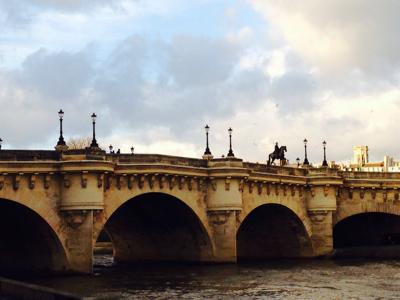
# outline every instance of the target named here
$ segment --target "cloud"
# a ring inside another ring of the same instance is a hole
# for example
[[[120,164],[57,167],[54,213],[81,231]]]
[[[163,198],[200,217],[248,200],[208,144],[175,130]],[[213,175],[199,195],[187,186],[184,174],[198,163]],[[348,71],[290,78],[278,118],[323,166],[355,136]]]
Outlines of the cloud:
[[[8,80],[9,93],[0,98],[0,102],[17,101],[17,95],[21,95],[21,101],[35,106],[40,113],[46,115],[40,122],[52,119],[50,110],[56,112],[61,106],[66,113],[65,118],[66,134],[72,136],[89,134],[86,115],[95,110],[99,116],[99,134],[107,135],[126,127],[125,132],[133,130],[141,140],[151,144],[159,140],[159,136],[147,134],[154,128],[168,127],[177,138],[186,139],[190,142],[194,140],[192,133],[198,125],[201,129],[205,121],[233,114],[236,108],[247,103],[256,105],[258,96],[263,94],[267,77],[257,70],[242,72],[238,72],[236,67],[242,48],[236,43],[224,38],[187,37],[179,36],[169,42],[149,39],[141,35],[134,35],[118,44],[107,58],[100,63],[95,61],[94,48],[87,47],[77,52],[51,52],[45,49],[39,49],[27,57],[19,70],[3,71],[4,78]],[[8,139],[11,144],[33,143],[33,137],[19,131],[17,135],[10,129],[2,133],[7,136],[19,136],[14,139]],[[38,127],[46,135],[51,134],[51,127],[32,122],[32,128]],[[23,106],[14,106],[14,111],[21,111]],[[1,111],[0,116],[7,112]],[[53,121],[55,128],[57,122]]]
[[[387,0],[378,10],[375,3],[365,1],[367,9],[355,9],[359,2],[329,1],[323,3],[307,0],[299,4],[284,0],[279,2],[252,1],[254,7],[265,16],[264,29],[258,30],[253,23],[241,22],[220,34],[213,32],[198,33],[198,28],[186,28],[181,32],[159,27],[152,14],[167,13],[167,17],[162,24],[168,26],[176,9],[192,5],[179,0],[160,2],[123,1],[120,7],[112,7],[103,1],[51,1],[0,1],[1,11],[0,24],[5,17],[13,18],[17,26],[28,26],[27,32],[4,28],[1,51],[6,62],[17,52],[23,63],[0,69],[0,119],[5,126],[1,126],[0,135],[6,142],[7,147],[53,147],[57,139],[58,123],[57,111],[61,108],[65,110],[64,128],[66,137],[91,136],[90,113],[98,113],[98,140],[104,146],[111,144],[127,153],[132,144],[137,152],[156,152],[200,157],[204,149],[204,124],[211,125],[211,149],[216,157],[227,153],[227,128],[232,127],[234,131],[234,153],[246,160],[264,161],[276,141],[288,147],[288,157],[293,162],[296,157],[303,157],[303,138],[308,137],[310,160],[321,161],[323,139],[328,141],[328,158],[339,161],[349,159],[354,144],[369,144],[372,157],[379,159],[385,154],[395,155],[399,145],[396,141],[397,116],[400,112],[400,91],[398,87],[398,41],[394,33],[398,20],[393,17],[396,3]],[[222,17],[239,19],[242,12],[238,10],[221,9]],[[185,9],[185,21],[198,9],[211,2],[207,0],[194,3],[196,9]],[[141,23],[133,17],[143,13],[149,18]],[[23,42],[31,33],[35,38],[28,43]],[[264,35],[269,29],[275,34]],[[387,20],[382,16],[388,9]]]
[[[202,37],[178,36],[173,41],[169,50],[168,57],[168,67],[167,72],[171,74],[178,85],[191,86],[201,86],[216,85],[226,80],[229,76],[239,57],[239,52],[240,48],[234,43],[219,39],[213,39]]]
[[[37,90],[41,94],[54,100],[60,102],[64,100],[70,100],[79,96],[82,91],[87,85],[92,72],[92,66],[87,53],[83,52],[73,53],[62,52],[54,53],[49,53],[44,49],[40,49],[27,57],[22,65],[22,71],[18,73],[18,78],[24,86]]]
[[[348,76],[355,72],[360,72],[366,76],[384,80],[392,80],[400,65],[400,58],[398,54],[400,50],[400,41],[398,37],[400,2],[395,0],[380,1],[370,0],[357,0],[353,1],[339,0],[329,0],[325,1],[313,0],[308,0],[297,2],[287,0],[277,1],[252,0],[254,7],[264,15],[269,23],[277,30],[281,32],[285,41],[298,51],[312,66],[316,68],[326,76]]]

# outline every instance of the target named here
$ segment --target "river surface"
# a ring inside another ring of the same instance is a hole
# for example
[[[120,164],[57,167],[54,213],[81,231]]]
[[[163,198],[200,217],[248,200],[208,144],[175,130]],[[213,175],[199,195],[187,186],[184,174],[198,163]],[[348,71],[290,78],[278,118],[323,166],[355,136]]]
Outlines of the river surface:
[[[280,260],[269,262],[245,264],[211,265],[169,265],[165,264],[120,266],[114,266],[110,255],[97,256],[94,275],[78,276],[46,277],[25,280],[38,284],[69,292],[87,299],[239,299],[400,299],[400,260],[316,260]]]

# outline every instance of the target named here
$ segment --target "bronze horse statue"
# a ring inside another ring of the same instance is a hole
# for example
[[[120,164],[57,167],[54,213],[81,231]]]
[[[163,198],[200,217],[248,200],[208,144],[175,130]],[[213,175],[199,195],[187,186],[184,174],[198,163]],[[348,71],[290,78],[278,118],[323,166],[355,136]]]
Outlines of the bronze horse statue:
[[[287,152],[287,150],[286,146],[280,146],[282,147],[277,147],[275,151],[274,152],[269,154],[268,159],[268,165],[270,165],[275,162],[274,161],[275,159],[279,159],[280,161],[280,165],[282,166],[286,164],[285,152]]]

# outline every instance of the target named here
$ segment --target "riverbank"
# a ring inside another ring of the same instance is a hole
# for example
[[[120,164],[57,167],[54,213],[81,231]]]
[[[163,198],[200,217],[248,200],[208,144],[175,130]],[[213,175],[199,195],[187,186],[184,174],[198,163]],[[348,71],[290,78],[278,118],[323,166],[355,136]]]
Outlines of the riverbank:
[[[3,300],[78,300],[83,299],[68,293],[58,291],[54,289],[34,284],[31,284],[19,281],[4,278],[0,277],[0,299]]]

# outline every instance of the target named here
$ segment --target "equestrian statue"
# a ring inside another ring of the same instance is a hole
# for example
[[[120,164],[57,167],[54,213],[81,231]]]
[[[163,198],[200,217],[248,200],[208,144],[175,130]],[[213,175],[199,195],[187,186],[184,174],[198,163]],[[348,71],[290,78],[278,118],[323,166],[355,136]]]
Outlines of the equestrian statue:
[[[268,165],[270,165],[274,163],[275,159],[279,159],[280,161],[280,166],[284,166],[286,163],[285,153],[287,150],[286,146],[283,146],[279,147],[277,142],[276,141],[274,152],[269,154],[268,159]]]

